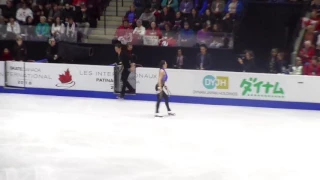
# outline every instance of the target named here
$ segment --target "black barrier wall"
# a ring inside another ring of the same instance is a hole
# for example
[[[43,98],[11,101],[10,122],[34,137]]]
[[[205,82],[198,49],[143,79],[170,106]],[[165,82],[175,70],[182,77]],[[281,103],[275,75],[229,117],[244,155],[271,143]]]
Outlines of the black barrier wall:
[[[176,55],[178,47],[134,46],[133,52],[137,57],[137,63],[145,67],[157,67],[160,60],[167,60],[169,67],[173,67],[173,65],[176,60]],[[92,47],[92,55],[85,58],[80,58],[76,59],[71,63],[78,64],[105,65],[109,65],[115,62],[117,58],[114,49],[114,45],[110,44],[75,44],[69,43],[73,45],[80,47]],[[208,49],[208,53],[210,53],[212,57],[212,70],[227,71],[237,71],[238,67],[237,58],[233,50],[227,49]],[[27,55],[29,60],[37,60],[42,59],[46,57],[46,50],[49,45],[47,42],[37,42],[27,41],[23,43],[25,43],[27,48]],[[196,65],[196,57],[199,52],[199,48],[193,48],[181,48],[185,57],[186,57],[184,64],[184,69],[194,69]],[[15,41],[0,41],[0,47],[2,51],[5,48],[9,48],[13,47]]]

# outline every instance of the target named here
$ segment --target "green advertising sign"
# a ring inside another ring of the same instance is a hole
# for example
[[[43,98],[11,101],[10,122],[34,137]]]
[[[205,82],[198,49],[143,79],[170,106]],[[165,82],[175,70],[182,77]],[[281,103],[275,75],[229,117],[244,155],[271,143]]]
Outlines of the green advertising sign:
[[[247,80],[248,79],[243,79],[240,86],[242,89],[242,96],[253,96],[262,97],[279,98],[283,98],[285,97],[285,93],[279,82],[270,83],[269,81],[260,81],[256,78],[250,78]]]

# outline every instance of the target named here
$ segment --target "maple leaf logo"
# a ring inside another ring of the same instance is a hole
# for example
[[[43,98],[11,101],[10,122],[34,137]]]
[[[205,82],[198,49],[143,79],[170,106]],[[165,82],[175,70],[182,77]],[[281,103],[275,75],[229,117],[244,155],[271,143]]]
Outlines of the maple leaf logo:
[[[69,69],[66,70],[64,74],[59,75],[59,81],[64,84],[64,83],[68,83],[72,82],[72,75],[70,73]]]
[[[59,74],[59,81],[62,83],[56,84],[57,87],[70,88],[74,86],[75,84],[76,83],[72,80],[72,76],[69,70],[68,68],[64,73],[65,74]]]

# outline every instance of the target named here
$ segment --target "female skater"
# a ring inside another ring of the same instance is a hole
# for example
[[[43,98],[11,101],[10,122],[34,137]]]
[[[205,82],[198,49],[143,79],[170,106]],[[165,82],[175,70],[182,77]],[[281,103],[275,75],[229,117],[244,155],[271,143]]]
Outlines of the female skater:
[[[157,92],[157,96],[156,111],[155,117],[161,117],[163,116],[159,114],[159,109],[160,103],[164,97],[166,106],[167,107],[168,115],[171,116],[175,115],[171,110],[169,106],[169,98],[166,92],[163,91],[163,87],[164,88],[167,90],[165,83],[167,81],[168,77],[168,76],[165,70],[167,68],[167,64],[165,60],[161,60],[160,65],[160,69],[159,74],[158,83],[157,83],[155,88]]]

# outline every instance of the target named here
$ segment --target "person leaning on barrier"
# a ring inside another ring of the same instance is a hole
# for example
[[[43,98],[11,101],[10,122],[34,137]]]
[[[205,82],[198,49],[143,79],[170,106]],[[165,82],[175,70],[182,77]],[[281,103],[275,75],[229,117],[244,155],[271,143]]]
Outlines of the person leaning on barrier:
[[[16,43],[13,48],[13,57],[15,61],[26,61],[27,59],[27,48],[23,42],[21,35],[20,37],[19,35],[16,39]]]
[[[200,46],[200,53],[197,55],[196,60],[197,62],[196,69],[205,70],[211,70],[212,66],[212,58],[211,54],[207,53],[207,46],[203,44],[201,45]]]
[[[61,58],[58,55],[58,47],[54,38],[50,38],[52,39],[49,39],[49,45],[46,52],[46,58],[47,58],[49,63],[57,63],[61,62]]]
[[[241,67],[241,71],[244,72],[256,72],[255,62],[254,59],[254,55],[253,51],[247,50],[245,51],[245,55],[244,57],[240,57],[239,56],[238,61]]]

